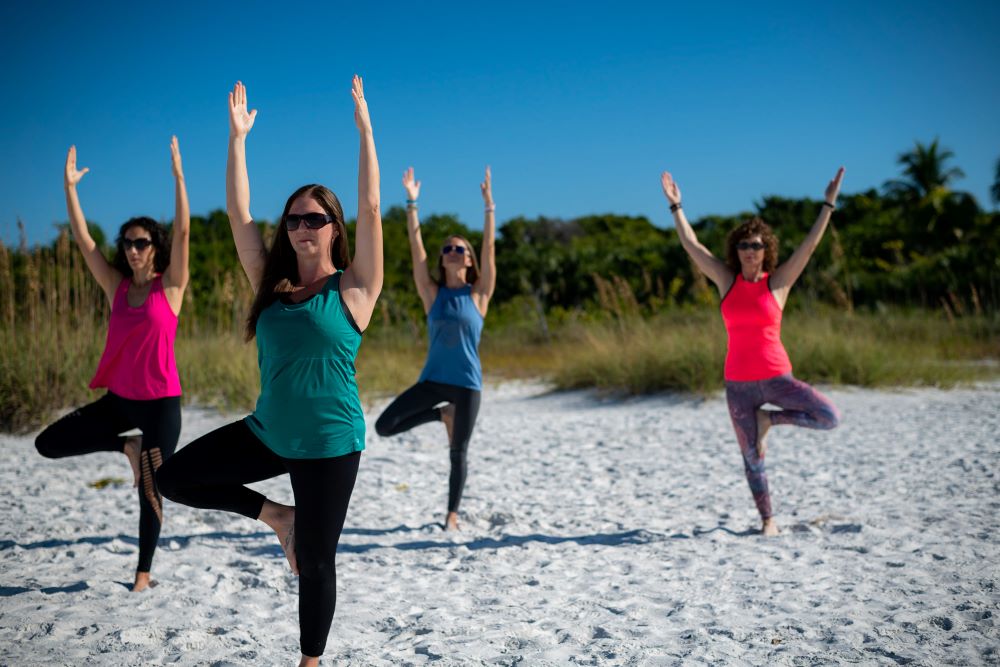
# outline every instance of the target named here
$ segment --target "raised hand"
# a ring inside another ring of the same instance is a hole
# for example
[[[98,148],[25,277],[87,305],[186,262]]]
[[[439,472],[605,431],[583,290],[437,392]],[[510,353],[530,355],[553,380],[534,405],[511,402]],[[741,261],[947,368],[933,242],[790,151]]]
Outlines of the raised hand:
[[[252,127],[257,113],[256,109],[248,112],[246,87],[241,82],[237,82],[234,87],[233,91],[229,93],[230,127],[231,136],[244,137],[248,134]]]
[[[75,144],[69,148],[66,160],[64,178],[64,183],[66,187],[75,186],[89,170],[89,168],[84,168],[81,170],[77,170],[76,163],[76,151]]]
[[[415,180],[413,167],[409,167],[404,173],[402,181],[407,194],[407,198],[414,201],[418,199],[421,185],[420,180]]]
[[[183,179],[183,173],[181,155],[178,140],[176,136],[172,136],[170,147],[171,149],[172,167],[173,173],[176,179]]]
[[[838,196],[845,171],[845,167],[840,167],[836,175],[829,183],[825,191],[825,201],[832,205],[834,205]]]
[[[489,207],[493,206],[493,201],[491,187],[491,170],[488,165],[485,170],[485,176],[484,180],[480,185],[482,195],[486,206]]]
[[[351,93],[355,104],[354,116],[357,127],[363,133],[372,131],[371,122],[367,105],[367,102],[364,97],[363,82],[360,76],[354,75],[352,82],[352,89]]]
[[[678,186],[670,173],[666,171],[661,174],[661,185],[664,193],[671,205],[678,204],[681,202],[681,194]]]

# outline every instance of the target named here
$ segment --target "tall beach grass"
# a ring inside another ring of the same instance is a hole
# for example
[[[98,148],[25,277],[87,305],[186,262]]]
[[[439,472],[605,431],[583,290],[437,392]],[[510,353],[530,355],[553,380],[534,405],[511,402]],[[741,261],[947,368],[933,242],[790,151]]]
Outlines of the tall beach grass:
[[[530,377],[551,381],[556,388],[589,388],[631,394],[667,391],[709,393],[722,387],[725,335],[718,309],[709,305],[710,295],[701,306],[676,306],[665,302],[644,313],[624,280],[594,277],[598,304],[591,309],[545,313],[538,303],[493,304],[480,349],[487,379]],[[104,345],[110,305],[64,232],[53,248],[11,250],[0,243],[0,432],[26,432],[39,428],[63,410],[96,399],[99,393],[87,388]],[[854,312],[794,301],[785,318],[783,338],[798,376],[811,382],[872,386],[923,385],[948,386],[999,375],[1000,317],[953,306],[937,311]],[[256,346],[243,340],[241,327],[250,294],[240,276],[222,276],[213,294],[222,309],[199,320],[183,312],[175,350],[185,401],[238,413],[252,409],[259,387]],[[366,333],[357,362],[357,379],[365,402],[399,393],[418,379],[427,347],[425,332],[412,322],[395,321],[383,310]],[[185,312],[200,294],[193,289],[185,298]]]

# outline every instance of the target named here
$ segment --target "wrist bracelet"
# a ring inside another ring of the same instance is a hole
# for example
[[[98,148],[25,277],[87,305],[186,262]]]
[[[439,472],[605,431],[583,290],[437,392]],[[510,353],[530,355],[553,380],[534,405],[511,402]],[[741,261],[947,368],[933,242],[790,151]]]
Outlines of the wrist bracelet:
[[[414,199],[407,199],[406,202],[408,204],[416,204],[418,200]]]
[[[491,205],[485,207],[485,212],[495,212],[496,208],[496,207],[495,203]]]
[[[822,203],[822,206],[826,206],[830,208],[831,210],[835,210],[836,209],[835,205],[828,202],[824,200]]]
[[[670,210],[672,213],[682,209],[682,206],[680,202],[673,204],[670,205]]]
[[[406,205],[406,209],[409,210],[418,210],[418,206],[416,202],[411,202],[413,203],[407,203]]]

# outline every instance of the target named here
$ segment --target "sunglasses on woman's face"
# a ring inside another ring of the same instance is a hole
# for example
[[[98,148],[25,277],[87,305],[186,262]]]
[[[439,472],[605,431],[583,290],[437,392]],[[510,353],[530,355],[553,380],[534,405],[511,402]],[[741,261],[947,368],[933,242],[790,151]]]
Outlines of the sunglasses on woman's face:
[[[465,246],[461,245],[445,245],[442,249],[442,254],[446,255],[454,252],[460,255],[464,255],[466,251]]]
[[[765,244],[758,242],[748,242],[745,241],[737,243],[737,248],[744,251],[749,250],[759,251],[765,248]]]
[[[304,214],[290,214],[286,215],[285,220],[286,227],[289,231],[293,231],[297,230],[300,224],[304,224],[306,228],[313,230],[317,230],[332,222],[334,217],[321,213],[308,213]]]
[[[140,238],[134,239],[124,238],[122,241],[122,245],[125,250],[128,250],[134,248],[141,252],[148,248],[152,245],[152,240],[148,238]]]

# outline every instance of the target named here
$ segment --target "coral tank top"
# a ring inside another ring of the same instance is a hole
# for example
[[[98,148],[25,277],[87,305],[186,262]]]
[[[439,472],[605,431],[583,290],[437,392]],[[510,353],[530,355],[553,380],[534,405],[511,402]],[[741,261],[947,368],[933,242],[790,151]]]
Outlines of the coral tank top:
[[[728,337],[728,346],[725,364],[725,379],[729,381],[754,381],[767,379],[791,372],[792,366],[780,337],[782,310],[770,290],[768,273],[764,273],[762,279],[753,283],[747,281],[738,273],[732,286],[723,299],[720,307]]]

